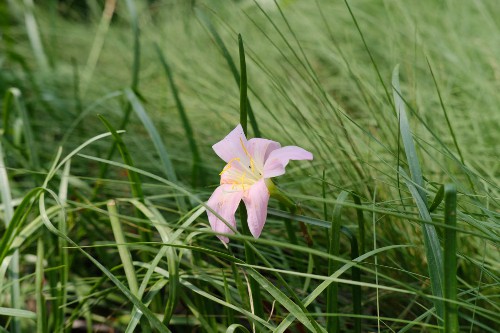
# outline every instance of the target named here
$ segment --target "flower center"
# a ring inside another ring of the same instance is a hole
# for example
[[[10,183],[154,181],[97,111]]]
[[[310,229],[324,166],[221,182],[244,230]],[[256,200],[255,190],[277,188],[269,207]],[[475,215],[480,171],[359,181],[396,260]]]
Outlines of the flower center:
[[[256,165],[255,161],[249,152],[240,138],[240,142],[244,152],[245,152],[245,156],[237,157],[231,159],[221,172],[221,184],[232,184],[234,190],[245,190],[259,180],[263,178],[261,166]]]

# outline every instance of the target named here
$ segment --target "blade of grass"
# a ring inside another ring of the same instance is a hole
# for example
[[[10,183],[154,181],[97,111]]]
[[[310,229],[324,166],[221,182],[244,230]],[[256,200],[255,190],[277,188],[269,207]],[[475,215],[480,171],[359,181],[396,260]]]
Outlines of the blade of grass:
[[[254,269],[246,269],[247,273],[272,296],[278,302],[282,305],[298,320],[311,331],[316,331],[311,323],[310,319],[307,317],[300,307],[289,298],[279,289],[272,283],[271,283],[263,276]],[[320,332],[326,332],[323,328]]]
[[[198,18],[207,29],[213,38],[215,42],[219,48],[231,71],[238,87],[241,89],[241,78],[234,61],[229,52],[222,39],[210,20],[204,12],[198,8],[195,8],[195,13]],[[255,137],[262,137],[252,108],[249,100],[247,98],[247,107],[248,115],[252,128]],[[241,60],[241,54],[240,56],[240,62]]]
[[[147,131],[159,155],[163,168],[163,170],[168,180],[173,182],[177,182],[177,177],[169,155],[160,135],[157,130],[149,116],[147,114],[144,108],[137,97],[134,92],[129,89],[126,89],[125,93],[134,111],[143,124]],[[176,199],[179,207],[181,211],[185,212],[187,209],[186,204],[183,197],[181,197]]]
[[[12,226],[17,229],[17,224],[14,220],[14,212],[13,208],[11,190],[4,160],[4,155],[1,140],[0,142],[0,197],[5,208],[4,213],[5,226],[7,230],[5,235],[8,235],[8,231],[12,231]],[[10,300],[13,309],[20,309],[22,303],[21,298],[19,276],[19,252],[16,250],[13,254],[10,264],[9,277],[11,280],[11,287]],[[12,331],[15,333],[21,333],[21,324],[18,317],[13,317],[12,322]],[[1,244],[4,245],[3,238],[7,239],[4,234]],[[3,252],[9,248],[5,249],[2,248]]]
[[[40,35],[40,33],[34,14],[34,5],[33,0],[24,0],[24,10],[26,30],[29,38],[34,55],[40,69],[45,72],[49,70],[49,65],[44,49]]]
[[[66,235],[61,234],[57,228],[56,229],[47,214],[47,211],[45,205],[45,192],[49,193],[61,209],[65,209],[60,204],[56,193],[45,187],[44,188],[44,192],[41,193],[39,201],[39,208],[44,224],[50,232],[59,237],[63,237],[69,244],[73,246],[95,265],[99,270],[105,274],[130,302],[140,310],[146,317],[154,328],[163,333],[170,333],[170,330],[160,322],[156,315],[143,304],[124,284],[102,264],[70,238]],[[46,178],[46,184],[50,179],[51,178]],[[54,170],[48,173],[53,175]]]
[[[424,236],[424,244],[428,265],[429,274],[433,296],[438,297],[434,299],[434,303],[439,320],[442,320],[444,313],[444,305],[442,300],[443,294],[443,286],[444,282],[443,273],[443,262],[441,249],[439,239],[435,228],[433,225],[426,223],[422,223],[422,229]],[[416,203],[420,216],[425,221],[432,221],[431,215],[428,211],[425,203],[420,196],[417,187],[409,179],[403,169],[400,169],[400,174],[403,176],[412,196]]]
[[[201,159],[197,144],[193,132],[192,127],[181,99],[176,85],[173,79],[173,75],[169,65],[163,53],[157,43],[155,47],[166,75],[177,107],[191,151],[193,162],[192,184],[195,188],[198,184],[202,186],[204,185],[204,174],[202,166]]]
[[[21,91],[16,88],[11,88],[7,91],[12,95],[14,99],[14,103],[17,109],[23,125],[23,131],[25,142],[27,152],[30,159],[30,167],[34,170],[40,170],[40,164],[38,151],[33,132],[32,127],[30,123],[29,117],[22,97]]]
[[[118,149],[125,164],[129,165],[133,167],[134,163],[126,145],[121,137],[111,124],[101,115],[98,115],[99,118],[103,123],[112,135],[116,143]],[[144,200],[144,197],[141,182],[139,175],[135,172],[127,169],[127,174],[129,179],[132,195],[142,201]]]
[[[37,251],[36,272],[35,287],[36,294],[37,324],[37,333],[45,333],[47,330],[47,323],[46,319],[47,311],[45,298],[43,293],[44,277],[44,244],[43,237],[39,237],[37,244]]]
[[[113,233],[117,246],[121,262],[122,262],[126,277],[129,288],[132,294],[138,296],[138,285],[135,270],[132,261],[132,257],[130,252],[127,247],[125,237],[123,233],[118,215],[118,211],[114,200],[107,201],[107,207],[109,214],[109,218]]]
[[[240,63],[240,70],[241,74],[239,83],[240,87],[240,123],[243,129],[245,136],[247,136],[247,121],[248,115],[247,108],[248,104],[247,91],[247,82],[246,67],[245,54],[242,36],[238,34],[238,39]],[[264,318],[264,312],[262,303],[261,292],[259,284],[255,279],[251,278],[249,280],[251,296],[251,308],[256,315],[261,318]],[[239,210],[242,227],[242,235],[251,235],[248,224],[247,218],[248,218],[246,210],[243,204],[240,204]],[[247,241],[244,245],[245,249],[245,255],[247,263],[254,266],[256,263],[255,254]]]
[[[405,108],[405,102],[402,97],[399,80],[399,64],[394,69],[392,75],[393,94],[394,102],[399,120],[400,132],[412,180],[417,186],[418,191],[423,201],[427,206],[426,192],[425,194],[423,177],[414,142]]]
[[[126,5],[131,17],[131,23],[134,40],[133,47],[134,54],[133,59],[132,74],[132,78],[131,89],[135,92],[137,92],[139,82],[140,60],[140,31],[138,21],[138,16],[134,0],[125,0]]]
[[[166,253],[169,277],[169,295],[166,306],[165,305],[164,317],[162,321],[164,325],[168,325],[172,317],[179,298],[180,290],[181,292],[179,281],[179,262],[177,254],[173,248],[168,248]],[[175,242],[176,235],[173,235],[172,231],[168,225],[167,221],[163,217],[157,209],[147,202],[148,206],[136,200],[131,200],[131,203],[137,207],[158,231],[163,243],[170,243]]]
[[[26,310],[19,309],[15,309],[3,307],[0,307],[0,315],[4,316],[8,316],[22,318],[32,319],[36,319],[37,315],[34,312]]]
[[[340,241],[341,219],[342,202],[345,201],[349,193],[345,191],[342,191],[337,198],[337,203],[334,209],[332,218],[331,227],[328,232],[328,253],[333,256],[339,257],[340,251]],[[327,300],[326,313],[328,314],[326,326],[328,332],[334,333],[335,332],[339,332],[340,328],[339,317],[329,314],[336,314],[339,312],[338,299],[338,283],[333,283],[327,288],[326,295]],[[332,275],[339,267],[339,263],[332,259],[328,260],[328,275]]]
[[[62,327],[64,324],[66,314],[67,292],[70,262],[68,256],[67,242],[63,238],[58,238],[58,249],[60,257],[60,266],[58,279],[59,283],[58,285],[57,304],[58,302],[57,311],[58,311],[57,320],[52,327]],[[59,196],[62,205],[66,206],[70,171],[71,165],[70,159],[64,166],[64,167],[59,188]],[[67,234],[66,218],[60,212],[59,216],[58,227],[62,234]]]
[[[446,228],[444,234],[444,276],[445,280],[444,287],[444,295],[446,302],[444,312],[444,329],[445,333],[459,333],[458,318],[457,299],[457,274],[456,272],[457,266],[456,249],[457,251],[456,236],[456,230],[452,228]],[[454,227],[456,226],[456,207],[457,195],[455,186],[452,184],[446,184],[444,188],[445,204],[445,221],[447,225]]]
[[[401,167],[399,173],[405,176],[405,180],[416,203],[421,217],[426,221],[432,221],[427,202],[422,173],[408,119],[405,109],[405,102],[402,97],[399,81],[399,66],[396,66],[393,71],[392,80],[394,102],[399,119],[399,123],[400,131],[412,181],[410,181]],[[443,297],[443,262],[441,249],[439,239],[435,227],[427,223],[422,225],[424,237],[424,244],[428,264],[429,274],[433,295],[439,298]],[[434,302],[436,309],[436,313],[439,319],[438,322],[444,318],[444,306],[442,301],[435,299]]]

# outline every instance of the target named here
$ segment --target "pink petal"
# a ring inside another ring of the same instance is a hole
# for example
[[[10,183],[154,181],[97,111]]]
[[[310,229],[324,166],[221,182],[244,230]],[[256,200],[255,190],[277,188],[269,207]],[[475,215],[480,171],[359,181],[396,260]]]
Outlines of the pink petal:
[[[277,142],[270,140],[258,138],[253,138],[248,141],[248,151],[250,155],[253,159],[256,166],[261,170],[263,170],[265,160],[268,158],[271,152],[281,147],[281,145]]]
[[[248,217],[248,223],[249,229],[252,234],[255,238],[259,237],[261,233],[265,223],[267,215],[267,207],[270,195],[269,191],[265,183],[264,179],[261,179],[250,187],[250,188],[245,194],[243,198],[247,211]]]
[[[236,230],[235,212],[241,200],[243,195],[243,191],[233,190],[232,185],[224,184],[216,188],[216,189],[208,200],[207,205],[225,220],[230,225]],[[208,218],[213,231],[221,233],[234,233],[229,227],[214,214],[208,210],[207,211]],[[226,236],[218,236],[220,240],[226,243],[230,241]]]
[[[242,158],[246,159],[247,155],[245,151],[247,143],[247,140],[245,136],[242,128],[240,123],[236,128],[229,133],[226,137],[217,143],[212,146],[216,154],[223,160],[227,163],[234,158]]]
[[[266,160],[264,166],[264,177],[267,178],[275,177],[281,175],[285,173],[285,168],[290,160],[313,160],[313,154],[299,147],[293,146],[287,146],[282,148],[272,151],[269,156]]]

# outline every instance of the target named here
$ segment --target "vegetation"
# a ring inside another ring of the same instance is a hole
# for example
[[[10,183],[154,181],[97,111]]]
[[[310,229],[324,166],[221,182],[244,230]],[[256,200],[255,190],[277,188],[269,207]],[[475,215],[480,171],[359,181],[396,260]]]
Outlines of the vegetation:
[[[2,98],[0,136],[0,332],[496,332],[500,329],[499,276],[500,251],[498,134],[500,94],[500,1],[307,1],[127,0],[121,1],[11,0],[0,3],[0,94]],[[255,240],[245,229],[245,209],[237,215],[238,230],[226,247],[210,228],[204,204],[219,183],[223,163],[210,148],[246,118],[248,113],[248,137],[261,137],[304,148],[314,154],[314,160],[291,163],[277,184],[288,199],[288,206],[272,198],[262,236]]]

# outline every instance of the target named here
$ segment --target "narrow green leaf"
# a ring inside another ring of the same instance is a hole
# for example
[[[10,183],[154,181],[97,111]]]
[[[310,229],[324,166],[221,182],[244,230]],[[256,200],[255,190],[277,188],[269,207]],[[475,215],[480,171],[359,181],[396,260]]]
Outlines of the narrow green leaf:
[[[159,133],[139,100],[134,92],[129,89],[126,89],[125,93],[128,99],[131,104],[133,109],[138,117],[141,121],[148,132],[151,139],[152,140],[156,150],[158,153],[167,179],[173,182],[177,182],[177,177],[169,155],[161,137]],[[183,198],[178,198],[177,202],[181,211],[187,211],[185,202]]]
[[[16,88],[10,88],[8,91],[13,97],[15,105],[18,111],[20,117],[22,121],[23,129],[23,133],[25,141],[26,150],[30,159],[30,167],[34,170],[40,170],[40,164],[38,150],[30,120],[26,107],[23,100],[22,95],[20,90]]]
[[[240,80],[239,84],[240,88],[240,123],[243,129],[245,135],[247,135],[247,102],[248,97],[247,96],[247,78],[246,63],[244,47],[243,40],[241,34],[238,34],[239,53],[240,63]]]
[[[126,145],[121,137],[115,129],[102,115],[98,115],[99,118],[103,123],[112,135],[117,145],[117,147],[125,164],[129,165],[133,167],[134,165],[133,160],[130,154]],[[143,202],[144,198],[142,187],[142,184],[139,176],[136,172],[128,170],[127,173],[130,183],[131,189],[133,196],[137,198]]]
[[[0,241],[0,246],[9,246],[13,239],[13,237],[19,227],[17,221],[14,221],[14,213],[10,185],[7,173],[7,169],[4,160],[4,155],[1,140],[0,142],[0,197],[5,208],[4,211],[4,217],[7,237],[4,236],[1,243]],[[9,277],[11,280],[10,302],[13,309],[18,309],[22,307],[19,277],[19,252],[15,251],[12,255],[12,259],[10,265]],[[12,332],[19,333],[21,329],[20,322],[18,317],[14,317],[12,324]],[[5,248],[0,248],[3,252],[1,257],[2,261],[9,247]],[[4,244],[3,240],[5,237],[6,241]],[[19,224],[23,221],[20,219]]]
[[[132,78],[131,89],[135,92],[137,92],[139,82],[140,60],[140,33],[138,21],[138,16],[134,0],[125,0],[126,5],[131,17],[131,23],[132,31],[134,39],[133,50],[134,51],[132,71]]]
[[[44,242],[42,237],[39,237],[37,244],[37,253],[35,285],[36,298],[37,320],[37,333],[46,333],[47,323],[46,319],[47,311],[46,306],[47,304],[43,293],[44,275],[44,261],[45,257],[44,246]]]
[[[195,12],[198,18],[208,30],[214,39],[215,42],[219,48],[231,71],[238,87],[240,87],[240,81],[241,83],[240,75],[238,71],[234,61],[229,52],[222,39],[215,28],[210,20],[203,11],[198,8],[195,8]],[[250,103],[247,98],[247,109],[248,115],[255,137],[261,137],[261,134],[257,124],[257,122]]]
[[[113,274],[97,260],[66,235],[61,234],[58,229],[56,229],[48,216],[45,204],[45,192],[49,193],[50,193],[52,197],[63,210],[64,208],[60,205],[56,194],[52,191],[50,189],[44,188],[45,191],[40,195],[39,204],[40,213],[42,217],[45,226],[53,233],[59,237],[65,238],[67,242],[76,248],[96,266],[100,270],[109,278],[122,293],[126,297],[130,300],[132,304],[138,308],[144,314],[154,328],[155,327],[159,332],[166,333],[170,333],[170,330],[161,323],[154,313],[150,310]]]
[[[234,333],[238,330],[244,333],[249,333],[249,332],[243,325],[237,324],[232,324],[227,328],[226,333]]]
[[[342,206],[342,202],[345,201],[349,193],[343,190],[337,198],[337,203],[334,209],[331,226],[328,232],[329,248],[328,254],[339,258],[340,248],[341,213]],[[327,288],[326,297],[327,301],[326,312],[328,314],[326,327],[328,332],[334,333],[335,332],[339,332],[340,326],[339,318],[335,314],[339,314],[338,297],[338,283],[333,283]],[[328,275],[332,275],[340,266],[334,259],[328,259]]]
[[[422,223],[422,229],[424,237],[424,244],[428,266],[430,281],[433,295],[437,297],[434,301],[437,316],[442,320],[444,313],[444,308],[443,301],[439,298],[443,298],[443,287],[444,283],[443,272],[443,261],[440,243],[435,227],[433,225],[426,223]],[[400,168],[400,173],[404,178],[412,196],[415,201],[421,217],[424,221],[432,222],[432,219],[426,205],[416,187],[406,174],[403,169]]]
[[[204,174],[202,166],[201,159],[197,144],[194,135],[192,127],[181,99],[176,85],[174,81],[172,72],[168,63],[163,53],[157,44],[155,44],[156,49],[166,75],[177,107],[191,151],[193,160],[193,166],[192,183],[194,188],[200,183],[203,187],[204,183]]]
[[[272,283],[255,270],[250,268],[246,270],[249,275],[265,290],[278,302],[284,307],[307,328],[311,331],[316,331],[313,326],[309,318],[305,314],[299,306],[291,300],[279,289]]]
[[[458,318],[458,310],[456,302],[457,300],[457,255],[456,257],[457,249],[456,230],[453,228],[445,228],[444,247],[444,275],[445,279],[444,288],[444,295],[446,302],[444,312],[444,323],[445,333],[459,333]],[[444,186],[445,208],[444,216],[446,224],[452,227],[456,227],[456,209],[457,195],[455,186],[452,184],[447,184]]]
[[[129,288],[132,293],[137,296],[138,294],[138,285],[135,270],[133,265],[132,258],[131,254],[127,247],[125,237],[118,216],[118,212],[115,200],[111,200],[107,202],[107,207],[109,215],[109,218],[113,233],[117,246],[121,262],[122,262]]]
[[[36,319],[37,317],[36,313],[27,310],[17,309],[12,308],[0,307],[0,315],[5,316],[23,318],[32,319]]]
[[[444,197],[444,187],[445,186],[441,185],[438,190],[438,191],[435,196],[432,203],[429,208],[429,212],[433,212],[439,205],[442,201]]]
[[[402,97],[399,80],[399,65],[394,68],[392,76],[393,94],[394,101],[399,120],[400,131],[410,171],[411,178],[416,185],[423,202],[427,205],[426,194],[424,188],[424,183],[422,173],[415,146],[408,119],[405,108],[405,102]]]

